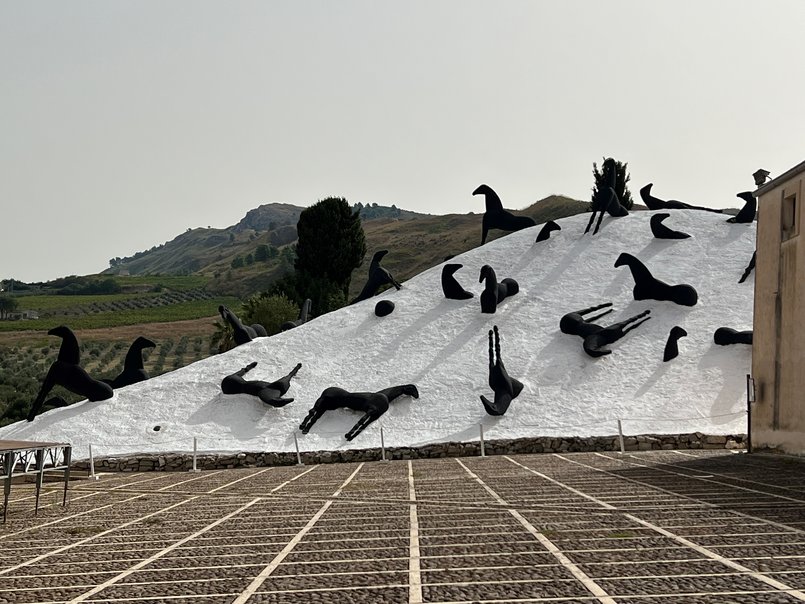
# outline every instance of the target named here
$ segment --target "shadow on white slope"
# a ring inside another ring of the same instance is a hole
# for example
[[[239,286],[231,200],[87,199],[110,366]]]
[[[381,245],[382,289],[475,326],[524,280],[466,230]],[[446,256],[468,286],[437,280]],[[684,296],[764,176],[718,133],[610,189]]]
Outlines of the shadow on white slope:
[[[196,435],[200,449],[226,451],[292,451],[294,432],[323,389],[334,385],[355,391],[374,391],[394,384],[415,383],[421,395],[418,401],[405,397],[394,402],[387,413],[349,444],[343,437],[360,415],[347,409],[326,413],[298,443],[303,450],[379,447],[379,427],[383,424],[386,446],[406,446],[453,440],[477,440],[479,422],[489,439],[549,435],[604,435],[616,433],[616,419],[622,419],[626,434],[700,431],[719,434],[745,433],[745,375],[750,370],[751,350],[747,345],[716,347],[711,336],[718,326],[752,329],[753,278],[737,283],[754,249],[755,225],[727,224],[723,215],[694,211],[673,211],[668,226],[691,234],[693,238],[673,241],[653,239],[648,225],[652,212],[637,212],[620,219],[606,218],[598,236],[582,235],[589,214],[559,220],[562,229],[545,242],[533,243],[541,225],[508,235],[450,260],[465,265],[454,276],[475,298],[465,301],[446,300],[440,289],[441,264],[418,275],[396,290],[316,319],[292,331],[259,340],[151,380],[117,391],[111,400],[95,403],[85,402],[0,429],[0,438],[73,442],[76,457],[85,457],[90,443],[97,454],[189,450]],[[612,354],[595,360],[583,352],[580,338],[561,334],[558,327],[562,314],[610,300],[616,309],[605,318],[609,324],[651,308],[651,319],[614,344]],[[296,401],[276,410],[247,395],[225,396],[220,391],[220,380],[252,361],[259,362],[248,378],[273,380],[287,373],[298,361],[304,364],[288,393]],[[524,390],[502,418],[486,416],[478,395],[492,396],[487,384],[487,330],[499,325],[503,359],[509,373],[524,383]],[[699,292],[699,303],[691,308],[665,302],[632,300],[633,281],[628,268],[612,266],[622,251],[639,257],[657,278],[671,284],[689,283]],[[513,276],[520,284],[520,293],[504,301],[493,316],[480,313],[478,273],[483,264],[491,264],[500,279]],[[675,324],[684,327],[690,335],[679,341],[680,356],[667,364],[661,361],[668,333]],[[393,301],[397,309],[384,319],[373,316],[374,304],[383,297]]]

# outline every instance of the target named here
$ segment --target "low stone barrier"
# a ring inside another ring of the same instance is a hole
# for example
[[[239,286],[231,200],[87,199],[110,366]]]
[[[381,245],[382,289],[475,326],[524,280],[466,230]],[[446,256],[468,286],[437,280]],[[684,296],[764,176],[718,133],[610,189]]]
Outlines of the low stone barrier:
[[[619,436],[589,437],[542,437],[489,440],[484,442],[486,455],[612,451],[620,450]],[[746,449],[746,435],[709,435],[696,432],[687,434],[654,434],[635,436],[624,436],[624,448],[628,451],[691,449]],[[142,453],[95,458],[95,472],[189,471],[192,467],[192,455],[187,453]],[[227,452],[217,453],[205,452],[197,454],[197,468],[204,470],[290,465],[297,464],[296,452]],[[385,451],[386,460],[398,460],[477,456],[481,455],[481,442],[475,441],[437,443],[416,447],[388,447]],[[302,462],[307,465],[329,463],[378,461],[382,459],[381,447],[364,449],[301,452]],[[89,459],[75,461],[71,468],[80,471],[89,471]]]

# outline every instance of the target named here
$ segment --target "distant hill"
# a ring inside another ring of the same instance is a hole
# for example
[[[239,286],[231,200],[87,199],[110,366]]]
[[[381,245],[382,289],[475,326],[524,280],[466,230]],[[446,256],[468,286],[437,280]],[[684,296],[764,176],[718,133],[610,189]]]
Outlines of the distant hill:
[[[204,275],[210,279],[207,288],[216,294],[244,296],[265,289],[275,280],[294,266],[292,245],[297,241],[296,224],[303,207],[280,203],[270,203],[251,210],[235,225],[223,229],[209,228],[190,229],[167,242],[125,258],[116,258],[103,274],[155,275]],[[462,253],[479,245],[482,213],[436,215],[422,214],[389,206],[354,204],[354,208],[360,211],[367,240],[366,266],[375,250],[387,248],[390,252],[383,263],[399,280],[404,280],[444,260],[446,256]],[[539,223],[583,212],[588,209],[588,203],[561,196],[551,196],[515,213],[531,216]],[[356,293],[362,287],[366,267],[361,267],[354,272],[353,285]],[[493,231],[491,235],[492,240],[505,233]]]

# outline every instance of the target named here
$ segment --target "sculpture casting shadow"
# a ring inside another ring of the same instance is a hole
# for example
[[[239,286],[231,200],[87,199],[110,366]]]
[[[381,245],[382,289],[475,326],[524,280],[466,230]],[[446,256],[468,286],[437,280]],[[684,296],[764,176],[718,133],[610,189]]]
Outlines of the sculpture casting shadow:
[[[609,302],[568,313],[560,319],[560,329],[562,333],[583,337],[583,349],[589,356],[598,357],[611,354],[611,350],[604,348],[607,344],[611,344],[620,339],[627,333],[649,319],[650,310],[647,310],[625,320],[605,327],[599,325],[594,322],[614,310],[610,308],[603,312],[585,319],[584,315],[607,307],[611,307],[613,303]]]
[[[698,300],[698,295],[695,289],[687,284],[669,285],[655,278],[640,260],[628,253],[621,253],[613,266],[618,267],[625,265],[629,267],[635,282],[633,293],[635,300],[655,299],[661,301],[668,301],[685,306],[694,306]]]
[[[742,283],[746,281],[746,280],[754,269],[756,264],[756,255],[757,253],[755,249],[749,263],[738,282],[738,283]]]
[[[714,343],[722,346],[736,344],[743,344],[752,345],[753,341],[753,330],[740,331],[727,327],[719,327],[714,333]]]
[[[445,265],[442,270],[441,277],[441,284],[444,295],[447,299],[464,300],[474,297],[473,293],[466,290],[462,287],[454,277],[454,273],[464,266],[458,263],[451,263]]]
[[[663,362],[669,361],[677,357],[679,353],[677,340],[688,335],[687,331],[678,326],[674,326],[670,331],[664,350]]]
[[[259,324],[243,325],[237,316],[226,306],[221,305],[217,308],[223,320],[231,326],[233,330],[233,338],[236,346],[247,343],[258,337],[266,337],[267,333],[264,327]]]
[[[300,310],[298,319],[284,322],[280,327],[280,331],[286,331],[299,326],[307,322],[312,303],[310,298],[306,298]]]
[[[673,230],[661,223],[671,215],[666,212],[654,214],[650,220],[650,225],[651,231],[654,237],[660,239],[684,239],[692,237],[688,234],[680,231]]]
[[[373,297],[381,286],[388,284],[393,285],[397,290],[401,290],[401,285],[395,280],[389,271],[380,266],[381,259],[388,253],[388,250],[380,250],[375,253],[370,264],[367,281],[363,288],[356,298],[351,301],[351,304]]]
[[[654,183],[649,183],[640,189],[640,194],[643,201],[650,210],[671,209],[687,209],[707,211],[715,213],[723,213],[722,210],[692,205],[676,200],[662,200],[651,195],[651,189]]]
[[[388,410],[390,402],[403,395],[419,398],[419,394],[416,386],[412,384],[405,384],[387,388],[375,393],[367,392],[352,393],[338,387],[329,387],[324,390],[299,427],[303,434],[307,434],[316,421],[327,411],[344,407],[365,413],[345,435],[346,440],[351,441],[370,424],[380,417]]]
[[[489,341],[489,376],[488,383],[494,394],[494,402],[490,401],[482,394],[480,398],[487,413],[493,416],[501,416],[505,414],[512,400],[520,394],[523,388],[523,384],[517,380],[509,376],[503,363],[500,352],[500,342],[498,328],[496,324],[488,333]],[[493,345],[493,334],[494,336],[494,348]]]
[[[555,231],[560,231],[561,227],[555,222],[550,220],[545,223],[543,227],[540,231],[534,243],[543,241],[549,239],[552,232]]]
[[[482,313],[487,313],[491,314],[495,313],[497,304],[519,292],[519,285],[517,281],[511,278],[504,278],[501,282],[497,282],[496,274],[490,265],[484,265],[481,269],[478,283],[485,282],[485,288],[480,297],[481,307]]]
[[[140,335],[131,345],[126,355],[124,362],[124,368],[122,372],[112,380],[104,379],[102,381],[110,385],[113,389],[117,389],[149,379],[149,375],[144,368],[142,353],[143,349],[148,348],[152,348],[156,346],[154,342]]]
[[[267,382],[259,380],[246,380],[242,377],[256,366],[258,362],[252,362],[237,372],[224,378],[221,383],[221,389],[224,394],[247,394],[258,397],[264,403],[276,407],[281,407],[293,402],[295,398],[281,398],[289,389],[291,380],[303,365],[299,363],[287,375],[273,382]]]
[[[744,192],[738,193],[737,196],[745,202],[744,205],[737,215],[730,218],[725,222],[732,223],[742,223],[749,224],[753,223],[756,215],[757,201],[752,192]]]
[[[482,184],[473,191],[472,196],[481,194],[485,196],[485,212],[482,221],[482,238],[481,245],[485,244],[490,229],[497,229],[512,232],[537,225],[535,221],[532,217],[514,215],[509,211],[505,210],[499,197],[488,185]]]
[[[78,341],[74,333],[68,327],[61,325],[48,331],[48,335],[61,337],[62,341],[56,361],[50,366],[39,392],[27,416],[27,421],[31,421],[45,408],[51,408],[64,407],[70,404],[61,397],[56,396],[44,401],[47,395],[54,386],[58,385],[93,402],[109,399],[113,396],[113,388],[108,384],[91,377],[80,365],[80,350]]]

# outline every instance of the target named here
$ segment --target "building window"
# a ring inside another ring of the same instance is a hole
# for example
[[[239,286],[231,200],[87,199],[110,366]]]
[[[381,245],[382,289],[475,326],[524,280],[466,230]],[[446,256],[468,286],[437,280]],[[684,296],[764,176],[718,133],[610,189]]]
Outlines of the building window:
[[[791,195],[783,198],[782,209],[782,239],[786,240],[798,235],[798,222],[799,218],[797,214],[797,203],[796,194]]]

